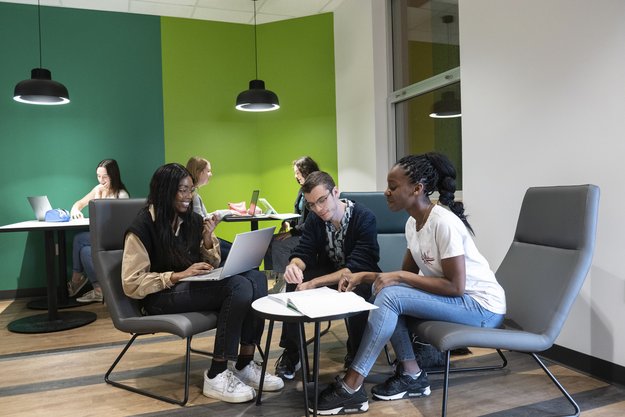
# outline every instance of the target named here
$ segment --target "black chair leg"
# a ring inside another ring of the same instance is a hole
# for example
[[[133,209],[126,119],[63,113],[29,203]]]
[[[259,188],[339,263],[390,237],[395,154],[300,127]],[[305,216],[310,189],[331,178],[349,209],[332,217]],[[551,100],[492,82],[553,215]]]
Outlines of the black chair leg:
[[[556,387],[560,390],[563,395],[567,400],[575,409],[575,414],[570,414],[565,417],[575,417],[579,416],[581,411],[577,403],[573,399],[570,395],[559,382],[555,376],[551,373],[543,362],[539,358],[535,353],[531,353],[531,355],[549,377]]]
[[[450,368],[450,362],[451,352],[447,350],[446,354],[444,374],[443,389],[442,407],[441,416],[446,417],[446,413],[448,393],[448,388]]]
[[[179,400],[169,397],[162,396],[154,393],[121,383],[110,379],[109,376],[133,343],[140,334],[133,334],[133,335],[106,373],[104,378],[105,382],[116,387],[142,395],[173,404],[183,406],[188,402],[189,388],[190,365],[191,343],[192,337],[188,337],[186,340],[185,367],[184,386],[184,396],[183,400]]]
[[[449,372],[451,373],[462,372],[479,371],[494,370],[498,370],[502,369],[506,367],[508,362],[506,357],[500,349],[496,349],[497,352],[502,360],[502,363],[498,365],[492,365],[473,367],[466,367],[450,368]],[[436,374],[440,374],[446,372],[443,370],[429,370],[427,373],[430,375]],[[447,353],[450,355],[451,350]]]

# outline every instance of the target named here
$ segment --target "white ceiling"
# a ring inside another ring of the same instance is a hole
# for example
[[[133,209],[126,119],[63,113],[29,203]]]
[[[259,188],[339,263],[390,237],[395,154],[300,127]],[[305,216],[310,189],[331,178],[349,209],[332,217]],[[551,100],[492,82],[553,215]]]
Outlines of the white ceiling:
[[[42,6],[62,7],[142,14],[229,22],[236,23],[253,24],[253,5],[252,0],[40,0]],[[256,0],[257,24],[289,19],[334,11],[343,0]],[[0,2],[28,4],[37,4],[37,0],[0,0]]]

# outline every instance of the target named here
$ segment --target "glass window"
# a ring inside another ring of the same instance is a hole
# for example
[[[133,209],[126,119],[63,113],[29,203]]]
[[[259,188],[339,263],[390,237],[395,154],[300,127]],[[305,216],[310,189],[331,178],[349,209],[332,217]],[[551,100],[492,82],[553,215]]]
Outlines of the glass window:
[[[394,153],[397,159],[408,154],[436,151],[446,154],[452,160],[458,171],[458,190],[462,187],[460,93],[458,10],[457,0],[390,0],[392,24],[393,80],[394,91],[389,99],[394,147]],[[434,118],[429,115],[438,109],[442,114],[453,117]]]

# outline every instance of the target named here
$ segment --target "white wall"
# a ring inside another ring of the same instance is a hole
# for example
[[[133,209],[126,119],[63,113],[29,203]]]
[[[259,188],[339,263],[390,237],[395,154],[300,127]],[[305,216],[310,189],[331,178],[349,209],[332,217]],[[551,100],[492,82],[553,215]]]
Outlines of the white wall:
[[[380,0],[344,0],[334,13],[337,127],[338,178],[339,188],[345,191],[364,191],[381,190],[385,188],[388,164],[387,118],[388,74],[389,59],[387,55],[386,28],[387,16],[385,2]]]
[[[461,0],[459,17],[462,71],[464,198],[471,221],[477,232],[477,243],[494,268],[498,268],[512,237],[522,197],[528,186],[539,185],[593,183],[601,187],[600,215],[595,255],[591,272],[557,343],[562,346],[625,366],[625,269],[619,261],[625,254],[625,179],[620,169],[625,155],[625,26],[625,2],[621,0],[599,0],[592,2],[577,0]],[[386,98],[381,96],[388,83],[380,78],[379,61],[388,58],[380,46],[387,40],[381,30],[387,22],[375,16],[383,0],[345,0],[335,15],[335,34],[337,85],[337,120],[339,136],[339,181],[342,189],[359,190],[383,189],[386,166],[380,161],[387,135],[377,119],[387,113],[379,110]]]
[[[463,157],[464,199],[477,234],[478,246],[495,267],[499,265],[514,230],[521,200],[527,187],[535,185],[593,183],[601,186],[601,200],[595,255],[591,272],[557,343],[562,346],[625,366],[625,270],[619,258],[625,257],[624,179],[621,168],[625,154],[625,82],[623,76],[625,72],[625,3],[621,0],[600,0],[590,3],[585,0],[472,0],[460,2],[460,28],[463,116]]]

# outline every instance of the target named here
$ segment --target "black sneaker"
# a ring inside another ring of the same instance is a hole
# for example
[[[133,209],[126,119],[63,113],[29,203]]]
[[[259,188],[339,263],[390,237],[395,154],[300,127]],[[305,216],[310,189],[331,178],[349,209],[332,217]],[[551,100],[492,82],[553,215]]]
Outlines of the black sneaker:
[[[317,415],[353,414],[366,412],[369,408],[367,395],[363,384],[358,391],[353,394],[349,394],[344,388],[342,384],[341,378],[337,376],[333,382],[319,394],[318,400]],[[309,404],[309,410],[313,412],[312,404]]]
[[[372,389],[372,395],[376,398],[382,400],[395,400],[405,398],[428,396],[431,392],[429,383],[426,372],[422,370],[421,373],[417,379],[413,379],[411,376],[402,374],[399,366],[398,369],[394,375],[383,383],[375,386]]]
[[[275,375],[279,377],[284,378],[291,380],[294,378],[296,372],[301,368],[301,364],[299,360],[294,363],[288,356],[286,349],[278,359],[275,366]]]

